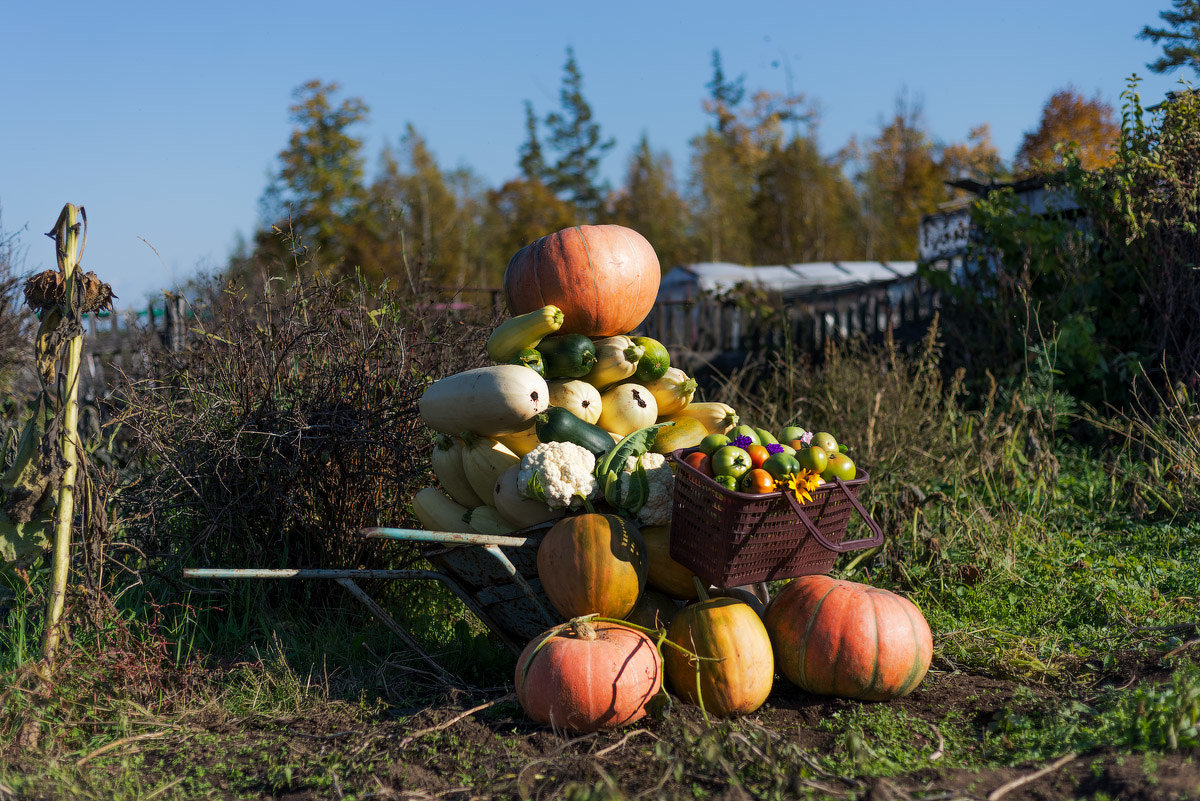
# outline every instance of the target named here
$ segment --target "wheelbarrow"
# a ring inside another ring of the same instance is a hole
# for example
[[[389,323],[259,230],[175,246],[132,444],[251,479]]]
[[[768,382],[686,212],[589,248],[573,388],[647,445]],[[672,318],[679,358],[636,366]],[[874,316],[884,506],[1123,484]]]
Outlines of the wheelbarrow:
[[[519,654],[525,644],[547,629],[564,621],[546,597],[536,576],[536,551],[550,523],[502,536],[372,526],[360,532],[361,537],[427,543],[423,555],[435,569],[339,569],[317,568],[281,569],[238,568],[187,568],[182,576],[193,579],[311,579],[334,580],[365,605],[367,609],[444,678],[453,679],[404,628],[358,585],[358,580],[438,580],[514,653]]]

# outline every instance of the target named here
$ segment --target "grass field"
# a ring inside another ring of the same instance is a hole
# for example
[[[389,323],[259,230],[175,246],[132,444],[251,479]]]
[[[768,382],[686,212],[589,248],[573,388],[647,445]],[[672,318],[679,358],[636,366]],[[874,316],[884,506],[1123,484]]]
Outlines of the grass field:
[[[779,678],[764,708],[741,719],[707,722],[696,709],[676,702],[629,729],[577,738],[541,728],[526,720],[511,694],[513,659],[449,594],[434,585],[383,593],[387,606],[456,679],[441,678],[360,607],[331,593],[304,599],[237,582],[184,592],[174,577],[146,574],[89,625],[78,615],[54,692],[44,691],[34,671],[44,576],[33,572],[0,633],[0,799],[367,798],[609,798],[1182,799],[1200,796],[1200,523],[1195,513],[1196,433],[1166,415],[1139,426],[1075,414],[1044,382],[973,401],[930,369],[934,355],[870,351],[833,359],[819,367],[774,365],[753,386],[737,376],[711,394],[733,402],[748,417],[778,426],[798,417],[842,433],[874,477],[866,500],[888,537],[876,553],[844,555],[835,574],[903,593],[921,607],[934,633],[934,666],[917,691],[893,702],[868,703],[811,696]]]

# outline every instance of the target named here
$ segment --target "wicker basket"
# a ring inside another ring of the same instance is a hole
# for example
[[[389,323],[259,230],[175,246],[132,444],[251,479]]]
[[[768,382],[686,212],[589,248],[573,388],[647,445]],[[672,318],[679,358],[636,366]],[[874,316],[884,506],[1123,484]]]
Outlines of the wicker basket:
[[[683,458],[694,449],[675,450],[676,475],[670,543],[670,557],[716,587],[728,587],[775,579],[830,572],[839,553],[878,546],[884,539],[880,528],[856,498],[870,476],[861,469],[855,479],[845,483],[839,479],[824,484],[812,492],[813,500],[801,505],[791,492],[749,494],[728,490],[686,463]],[[852,514],[859,513],[871,531],[870,537],[843,542]]]

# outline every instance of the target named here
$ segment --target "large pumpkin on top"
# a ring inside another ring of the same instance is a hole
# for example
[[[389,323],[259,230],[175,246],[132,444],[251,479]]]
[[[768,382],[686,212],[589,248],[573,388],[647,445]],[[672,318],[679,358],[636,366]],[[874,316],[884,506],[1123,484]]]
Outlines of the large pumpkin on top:
[[[632,332],[648,315],[656,299],[660,280],[660,264],[652,246],[642,235],[627,227],[616,225],[582,225],[563,229],[543,237],[521,249],[510,260],[504,273],[504,291],[510,314],[519,315],[553,304],[563,311],[564,322],[558,333],[578,333],[593,337],[603,337]]]
[[[929,625],[915,603],[886,590],[826,576],[806,576],[791,581],[770,601],[764,620],[774,648],[776,665],[784,676],[799,687],[812,693],[868,700],[887,700],[908,694],[918,686],[931,664],[932,642]]]

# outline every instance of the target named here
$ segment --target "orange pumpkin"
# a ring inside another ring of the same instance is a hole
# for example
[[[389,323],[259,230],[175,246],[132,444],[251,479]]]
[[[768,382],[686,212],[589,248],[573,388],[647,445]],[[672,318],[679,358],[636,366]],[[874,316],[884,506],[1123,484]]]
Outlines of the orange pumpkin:
[[[516,669],[515,684],[519,703],[528,716],[540,723],[577,732],[587,732],[618,727],[636,721],[645,715],[647,702],[662,688],[660,657],[651,638],[643,633],[622,625],[604,622],[576,622],[568,626],[551,629],[529,643],[519,657]]]
[[[679,606],[676,601],[664,593],[647,586],[633,608],[624,618],[628,622],[651,629],[666,629],[679,610]]]
[[[701,592],[701,600],[682,609],[675,617],[668,630],[668,639],[699,656],[715,658],[720,661],[698,661],[667,645],[663,651],[666,675],[672,690],[686,702],[698,705],[702,698],[704,710],[721,718],[749,713],[759,708],[769,695],[774,679],[774,662],[771,643],[760,617],[749,605],[730,597],[708,597]]]
[[[646,546],[648,559],[648,584],[674,598],[691,601],[699,597],[692,571],[670,557],[670,526],[646,526],[640,530]]]
[[[929,668],[932,654],[931,632],[923,615],[911,601],[886,590],[823,576],[806,576],[791,581],[770,602],[765,619],[782,675],[798,686],[812,693],[868,700],[887,700],[905,695],[917,687]]]
[[[632,610],[646,583],[647,562],[645,545],[636,527],[627,519],[618,515],[590,513],[567,517],[559,521],[544,536],[537,553],[537,572],[545,594],[557,610],[567,619],[594,613],[611,618],[623,618]]]
[[[652,246],[640,233],[620,225],[582,225],[563,229],[543,237],[519,250],[510,260],[504,273],[504,293],[510,313],[515,316],[552,304],[563,310],[564,322],[557,334],[578,333],[593,337],[605,337],[632,332],[648,315],[656,299],[660,280],[660,264]]]

